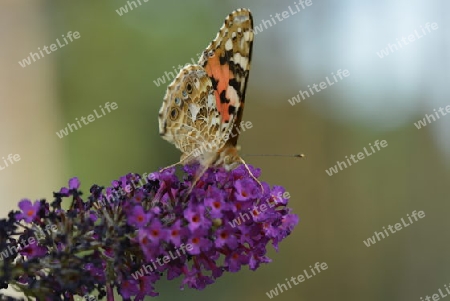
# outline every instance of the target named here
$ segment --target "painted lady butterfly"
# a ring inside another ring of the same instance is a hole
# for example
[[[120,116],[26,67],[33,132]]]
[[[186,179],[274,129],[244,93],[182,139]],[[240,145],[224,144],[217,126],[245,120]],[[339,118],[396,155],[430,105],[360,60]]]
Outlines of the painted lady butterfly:
[[[179,163],[185,164],[198,161],[203,168],[202,174],[210,165],[220,165],[229,170],[245,162],[238,154],[236,146],[239,133],[238,129],[243,113],[247,83],[249,73],[253,40],[254,36],[252,15],[248,9],[238,9],[229,15],[215,38],[203,52],[197,65],[186,65],[168,87],[162,106],[159,112],[159,130],[162,138],[174,144],[182,153]]]

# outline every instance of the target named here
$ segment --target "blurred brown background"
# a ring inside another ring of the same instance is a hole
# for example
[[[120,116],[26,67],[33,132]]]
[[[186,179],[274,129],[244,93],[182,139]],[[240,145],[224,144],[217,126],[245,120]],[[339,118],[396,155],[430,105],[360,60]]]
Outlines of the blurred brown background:
[[[449,158],[450,152],[449,133],[450,117],[444,117],[418,130],[413,124],[435,109],[449,105],[450,35],[448,20],[449,3],[445,1],[312,1],[312,5],[256,35],[244,119],[254,125],[242,134],[239,141],[243,153],[305,153],[307,159],[248,157],[247,162],[262,169],[262,179],[273,185],[283,185],[291,195],[290,205],[302,219],[294,232],[281,244],[279,253],[270,250],[271,263],[254,272],[245,269],[237,274],[227,274],[203,291],[178,290],[180,280],[159,283],[160,300],[269,300],[265,293],[317,262],[327,262],[329,269],[279,295],[275,300],[419,300],[450,283],[449,262]],[[157,115],[168,81],[158,86],[154,82],[178,65],[188,63],[214,38],[226,15],[238,7],[248,7],[253,11],[255,25],[295,6],[294,1],[148,1],[121,16],[115,11],[128,4],[124,1],[46,1],[0,0],[0,157],[18,153],[22,160],[0,171],[0,193],[3,215],[16,207],[21,198],[49,198],[73,176],[79,176],[85,191],[94,183],[105,185],[129,172],[149,172],[178,161],[180,153],[158,135]],[[399,222],[414,210],[424,210],[426,217],[368,248],[362,243],[376,231]],[[386,140],[389,146],[330,177],[325,171],[351,154],[355,155],[376,140]],[[339,69],[349,69],[350,76],[293,106],[287,101],[310,85],[319,84]],[[118,109],[62,138],[55,134],[77,119],[90,114],[107,102],[117,102]],[[81,37],[25,67],[17,63],[70,31],[78,31]],[[439,28],[382,58],[377,53],[428,23],[436,22]]]

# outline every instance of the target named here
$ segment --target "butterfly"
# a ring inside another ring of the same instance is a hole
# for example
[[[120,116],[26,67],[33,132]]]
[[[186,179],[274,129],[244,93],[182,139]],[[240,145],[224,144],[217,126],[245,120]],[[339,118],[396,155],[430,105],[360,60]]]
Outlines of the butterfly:
[[[202,167],[200,175],[210,166],[224,166],[228,171],[245,162],[239,155],[236,147],[239,134],[239,125],[241,121],[245,102],[245,94],[249,75],[254,35],[252,13],[247,9],[242,8],[234,11],[227,16],[216,37],[202,53],[197,64],[190,64],[181,69],[178,75],[168,87],[159,114],[159,132],[162,138],[175,145],[182,153],[180,162],[172,165],[199,162]],[[245,164],[251,176],[255,179]]]

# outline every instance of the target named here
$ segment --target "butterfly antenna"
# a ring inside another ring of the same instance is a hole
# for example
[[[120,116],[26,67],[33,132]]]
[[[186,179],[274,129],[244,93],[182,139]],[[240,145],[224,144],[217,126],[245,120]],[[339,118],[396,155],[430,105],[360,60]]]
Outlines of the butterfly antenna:
[[[302,158],[307,157],[303,154],[292,154],[294,155],[288,154],[245,154],[241,156],[263,156],[280,157],[289,157]]]

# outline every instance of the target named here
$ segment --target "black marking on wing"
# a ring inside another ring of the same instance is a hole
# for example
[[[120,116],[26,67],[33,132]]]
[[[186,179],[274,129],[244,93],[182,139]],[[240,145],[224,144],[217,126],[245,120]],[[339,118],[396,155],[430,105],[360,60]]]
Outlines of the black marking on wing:
[[[229,115],[234,115],[236,110],[236,107],[232,105],[231,104],[228,108],[228,111]]]
[[[223,103],[229,103],[230,101],[230,100],[226,98],[225,93],[226,95],[226,91],[224,89],[220,94],[220,102]]]
[[[229,80],[229,86],[233,87],[236,91],[239,98],[243,97],[242,96],[241,93],[241,82],[239,82],[234,78]]]
[[[208,77],[211,79],[212,85],[213,90],[217,90],[218,81],[213,77],[211,76],[212,77]]]

